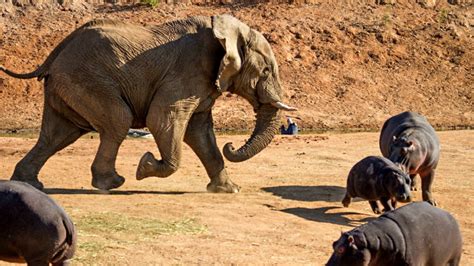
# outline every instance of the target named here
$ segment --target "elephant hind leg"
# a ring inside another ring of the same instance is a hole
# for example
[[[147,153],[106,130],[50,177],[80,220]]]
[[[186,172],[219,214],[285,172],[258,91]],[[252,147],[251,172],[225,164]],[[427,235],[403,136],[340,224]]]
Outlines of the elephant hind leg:
[[[79,128],[73,123],[65,118],[55,110],[45,101],[42,122],[39,138],[36,144],[16,166],[13,174],[11,180],[23,181],[28,183],[39,189],[43,189],[43,185],[37,178],[39,172],[48,159],[58,151],[73,143],[75,141],[88,131]]]
[[[108,190],[120,187],[125,181],[124,177],[117,174],[115,167],[116,159],[120,145],[126,137],[128,131],[133,121],[133,117],[130,110],[124,103],[122,104],[118,103],[113,106],[110,106],[109,112],[103,114],[102,121],[95,125],[100,136],[100,144],[91,168],[93,177],[92,182],[92,186],[101,190]]]

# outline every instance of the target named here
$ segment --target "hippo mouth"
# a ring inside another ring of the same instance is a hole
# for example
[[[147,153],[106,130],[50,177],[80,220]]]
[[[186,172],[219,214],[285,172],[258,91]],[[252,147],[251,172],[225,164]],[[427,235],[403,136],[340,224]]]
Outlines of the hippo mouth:
[[[412,197],[409,195],[405,195],[406,194],[402,195],[398,195],[397,194],[396,199],[398,202],[407,203],[412,201]]]

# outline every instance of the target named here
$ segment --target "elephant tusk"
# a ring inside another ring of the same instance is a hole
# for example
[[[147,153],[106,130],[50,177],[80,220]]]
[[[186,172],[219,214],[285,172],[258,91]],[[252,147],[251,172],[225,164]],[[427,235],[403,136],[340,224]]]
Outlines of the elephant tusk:
[[[297,111],[298,109],[294,107],[289,106],[283,103],[278,101],[279,102],[272,102],[271,105],[279,109],[287,111]]]

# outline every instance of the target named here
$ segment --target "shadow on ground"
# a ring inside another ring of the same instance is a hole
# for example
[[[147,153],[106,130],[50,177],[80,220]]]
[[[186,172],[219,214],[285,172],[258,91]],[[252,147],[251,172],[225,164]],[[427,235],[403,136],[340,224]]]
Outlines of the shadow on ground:
[[[340,202],[344,196],[347,188],[336,186],[278,186],[276,187],[266,187],[261,189],[264,191],[269,192],[284,199],[288,199],[302,201],[319,201],[336,202]]]
[[[50,188],[42,190],[47,194],[71,194],[94,195],[122,195],[145,194],[168,195],[177,195],[193,193],[200,193],[202,192],[197,192],[171,191],[167,192],[159,191],[151,191],[129,190],[121,190],[105,191],[90,189],[73,189],[53,188]]]
[[[334,209],[342,209],[339,207],[322,207],[313,209],[311,208],[291,208],[280,210],[281,212],[289,213],[308,220],[325,223],[336,224],[346,226],[356,226],[371,221],[377,218],[363,213],[351,212],[347,212],[327,213]],[[361,219],[351,219],[344,216],[349,215],[366,216]]]

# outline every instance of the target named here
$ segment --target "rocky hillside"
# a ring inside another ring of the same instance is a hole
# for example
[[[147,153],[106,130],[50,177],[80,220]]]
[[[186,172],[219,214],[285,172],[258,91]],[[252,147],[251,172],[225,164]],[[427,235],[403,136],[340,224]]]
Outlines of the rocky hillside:
[[[445,1],[404,1],[397,1],[334,1],[315,1],[298,4],[274,4],[270,3],[248,4],[240,2],[232,4],[158,4],[154,7],[144,4],[105,4],[95,5],[85,2],[75,1],[68,4],[45,4],[29,5],[27,1],[21,6],[4,3],[0,4],[0,64],[17,71],[26,72],[33,70],[66,35],[87,21],[96,18],[112,18],[144,25],[157,24],[194,15],[207,15],[230,13],[265,35],[273,47],[280,66],[281,77],[286,89],[285,100],[291,104],[299,107],[299,111],[291,114],[297,118],[297,123],[305,129],[322,130],[330,129],[353,130],[378,129],[387,117],[405,110],[417,111],[427,116],[434,125],[440,128],[465,128],[474,126],[474,6],[471,1],[452,1],[452,5]],[[40,125],[43,96],[42,84],[35,80],[19,80],[8,77],[2,73],[0,77],[0,129],[13,129],[36,128]],[[252,127],[254,116],[248,104],[237,96],[223,95],[214,108],[217,129],[244,130]],[[376,4],[375,2],[394,2],[394,4]]]

